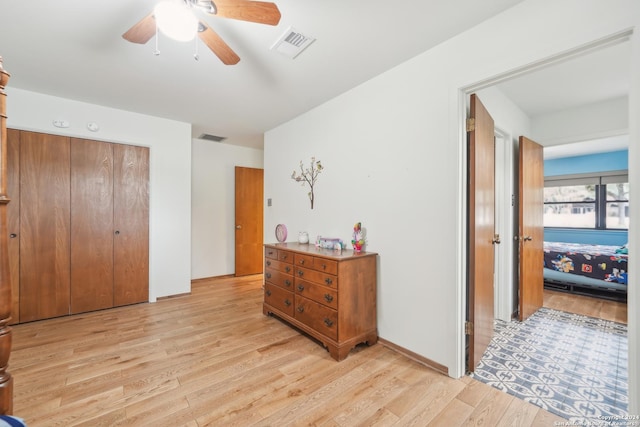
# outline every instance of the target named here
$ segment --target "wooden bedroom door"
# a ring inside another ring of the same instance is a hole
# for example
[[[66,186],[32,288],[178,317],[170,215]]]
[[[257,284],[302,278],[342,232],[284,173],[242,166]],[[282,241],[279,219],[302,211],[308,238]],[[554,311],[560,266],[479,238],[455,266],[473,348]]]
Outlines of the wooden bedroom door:
[[[519,320],[525,320],[543,306],[543,251],[544,229],[543,225],[544,179],[543,147],[524,136],[520,136],[519,141],[519,269]]]
[[[468,237],[469,246],[468,275],[467,321],[469,326],[467,330],[468,348],[467,371],[473,371],[487,348],[493,335],[494,313],[494,261],[495,257],[494,244],[499,242],[495,235],[495,155],[494,122],[491,116],[475,94],[471,94],[470,119],[467,127],[468,145]]]
[[[70,139],[66,137],[23,131],[20,136],[20,322],[26,322],[69,314],[70,290]]]
[[[263,169],[236,167],[235,172],[235,275],[239,276],[262,273],[263,269],[263,182]]]
[[[113,232],[114,242],[114,306],[119,306],[149,301],[149,159],[150,151],[148,147],[143,147],[120,144],[113,144],[114,162],[114,228]]]
[[[111,143],[72,138],[71,143],[71,268],[71,286],[70,311],[73,314],[113,307],[113,151]]]
[[[72,240],[71,245],[71,313],[78,313],[148,301],[149,259],[149,148],[72,138],[71,151]]]

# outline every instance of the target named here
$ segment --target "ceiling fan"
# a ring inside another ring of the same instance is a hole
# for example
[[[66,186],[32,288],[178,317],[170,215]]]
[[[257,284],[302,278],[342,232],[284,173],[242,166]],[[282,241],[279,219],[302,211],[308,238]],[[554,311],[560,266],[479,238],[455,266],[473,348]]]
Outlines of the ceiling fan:
[[[200,10],[205,13],[221,17],[270,25],[278,25],[281,15],[276,3],[246,0],[177,0],[179,4],[183,2],[185,8]],[[197,20],[197,35],[224,64],[231,65],[238,63],[240,58],[213,29],[203,22]],[[140,44],[146,44],[157,32],[157,26],[155,12],[151,12],[134,25],[122,35],[125,40]]]

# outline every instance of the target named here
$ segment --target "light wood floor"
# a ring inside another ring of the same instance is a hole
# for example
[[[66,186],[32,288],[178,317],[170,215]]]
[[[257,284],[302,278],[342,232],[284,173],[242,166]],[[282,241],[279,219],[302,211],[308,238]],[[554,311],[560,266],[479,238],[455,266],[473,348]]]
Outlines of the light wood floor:
[[[544,307],[560,310],[564,311],[617,322],[627,324],[627,304],[624,302],[619,302],[586,296],[573,294],[545,289],[544,292]]]
[[[26,419],[29,426],[214,426],[225,425],[295,426],[302,425],[329,426],[448,426],[475,425],[498,426],[552,426],[563,419],[467,377],[457,380],[444,376],[381,345],[357,347],[343,362],[335,362],[322,346],[276,319],[262,315],[262,275],[240,279],[226,278],[194,283],[191,295],[116,309],[19,325],[13,327],[13,350],[9,369],[14,377],[14,414]]]

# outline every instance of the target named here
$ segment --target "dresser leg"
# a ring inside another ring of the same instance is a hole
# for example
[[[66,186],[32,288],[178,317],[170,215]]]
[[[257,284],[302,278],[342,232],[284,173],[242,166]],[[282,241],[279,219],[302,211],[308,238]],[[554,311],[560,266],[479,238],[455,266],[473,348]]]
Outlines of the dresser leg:
[[[338,360],[340,361],[346,358],[349,354],[353,347],[343,347],[338,349]]]
[[[377,332],[374,332],[366,337],[366,344],[369,346],[371,346],[377,343],[378,339]]]
[[[328,350],[332,358],[336,360],[337,361],[341,361],[345,359],[349,354],[353,347],[349,347],[345,346],[341,347],[330,345],[325,345],[325,346]]]
[[[335,346],[327,345],[326,347],[328,350],[332,358],[336,360],[337,361],[341,361],[339,351],[337,346]]]

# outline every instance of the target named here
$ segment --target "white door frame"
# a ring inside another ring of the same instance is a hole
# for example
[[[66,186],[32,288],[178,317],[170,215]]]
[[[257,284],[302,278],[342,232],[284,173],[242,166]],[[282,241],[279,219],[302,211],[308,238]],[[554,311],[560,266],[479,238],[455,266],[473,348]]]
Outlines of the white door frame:
[[[496,126],[495,133],[495,231],[500,237],[501,243],[495,246],[494,304],[495,308],[495,318],[507,322],[511,321],[514,310],[515,277],[514,272],[515,264],[514,237],[515,214],[514,169],[514,146],[511,135]]]

